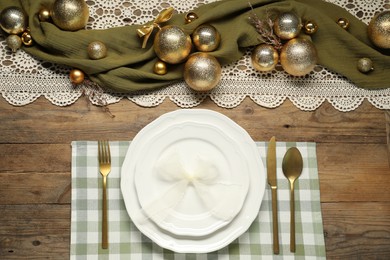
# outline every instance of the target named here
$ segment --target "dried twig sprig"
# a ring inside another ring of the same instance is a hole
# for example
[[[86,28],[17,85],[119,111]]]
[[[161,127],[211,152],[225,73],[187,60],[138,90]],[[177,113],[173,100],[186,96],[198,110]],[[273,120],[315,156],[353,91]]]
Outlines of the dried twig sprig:
[[[101,107],[103,111],[109,114],[112,119],[116,116],[114,115],[113,115],[108,107],[107,95],[106,97],[104,94],[104,90],[98,85],[88,80],[85,80],[83,85],[82,87],[82,91],[83,95],[87,98],[88,105],[92,104],[92,100],[94,100],[96,104],[96,105]]]
[[[250,14],[249,20],[254,26],[259,34],[260,34],[260,38],[259,40],[264,42],[264,43],[272,45],[275,49],[280,50],[282,47],[282,42],[280,38],[275,34],[273,29],[274,25],[274,21],[272,20],[271,15],[267,9],[267,17],[265,20],[261,20],[257,15],[257,14],[253,12],[253,8],[251,4],[249,4],[252,9],[251,16]]]

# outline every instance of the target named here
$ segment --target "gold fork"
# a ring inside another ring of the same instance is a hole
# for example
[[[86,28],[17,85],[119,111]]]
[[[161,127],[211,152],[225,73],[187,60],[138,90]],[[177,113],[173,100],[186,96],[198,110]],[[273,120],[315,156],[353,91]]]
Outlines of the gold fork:
[[[108,246],[108,231],[107,208],[107,177],[110,172],[111,168],[111,157],[109,143],[108,141],[98,141],[98,156],[99,166],[100,172],[103,177],[103,198],[102,227],[102,248],[107,250]]]

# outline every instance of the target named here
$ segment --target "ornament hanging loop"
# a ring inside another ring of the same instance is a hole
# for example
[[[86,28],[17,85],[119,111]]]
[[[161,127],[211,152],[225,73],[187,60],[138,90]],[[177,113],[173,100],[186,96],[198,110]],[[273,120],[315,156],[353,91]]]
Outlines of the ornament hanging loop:
[[[148,40],[154,29],[155,28],[161,29],[160,24],[161,23],[163,23],[167,21],[172,17],[174,9],[170,6],[169,8],[162,10],[157,16],[154,21],[146,25],[145,26],[144,24],[142,28],[137,29],[138,36],[142,38],[143,36],[144,38],[142,48],[145,48]]]

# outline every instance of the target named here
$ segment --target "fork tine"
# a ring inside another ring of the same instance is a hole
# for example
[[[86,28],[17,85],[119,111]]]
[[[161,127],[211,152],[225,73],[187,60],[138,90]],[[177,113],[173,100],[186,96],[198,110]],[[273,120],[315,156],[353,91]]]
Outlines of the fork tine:
[[[102,145],[101,141],[98,141],[98,158],[100,164],[102,161]]]
[[[105,145],[107,156],[106,155],[107,160],[107,163],[111,164],[109,163],[111,163],[111,159],[110,148],[109,141],[106,140],[105,143],[106,143],[106,147]]]

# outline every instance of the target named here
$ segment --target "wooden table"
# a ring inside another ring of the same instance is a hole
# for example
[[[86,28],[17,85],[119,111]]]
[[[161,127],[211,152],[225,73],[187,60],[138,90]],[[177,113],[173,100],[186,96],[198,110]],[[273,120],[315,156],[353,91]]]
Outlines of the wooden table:
[[[109,106],[110,111],[116,116],[112,118],[99,107],[91,106],[83,99],[68,107],[57,107],[42,98],[24,107],[13,107],[0,98],[0,259],[69,259],[70,243],[71,157],[70,141],[75,140],[131,140],[145,125],[166,112],[178,109],[176,105],[168,100],[156,108],[142,108],[127,100]],[[273,134],[281,141],[308,141],[317,143],[318,168],[320,177],[321,199],[327,255],[328,259],[390,259],[390,187],[389,148],[388,144],[390,123],[390,113],[376,108],[366,102],[353,112],[343,113],[336,110],[330,105],[325,103],[314,112],[302,112],[288,101],[276,109],[268,109],[260,107],[247,98],[239,107],[232,109],[220,108],[208,99],[198,107],[218,111],[230,117],[247,130],[254,140],[268,140]]]

